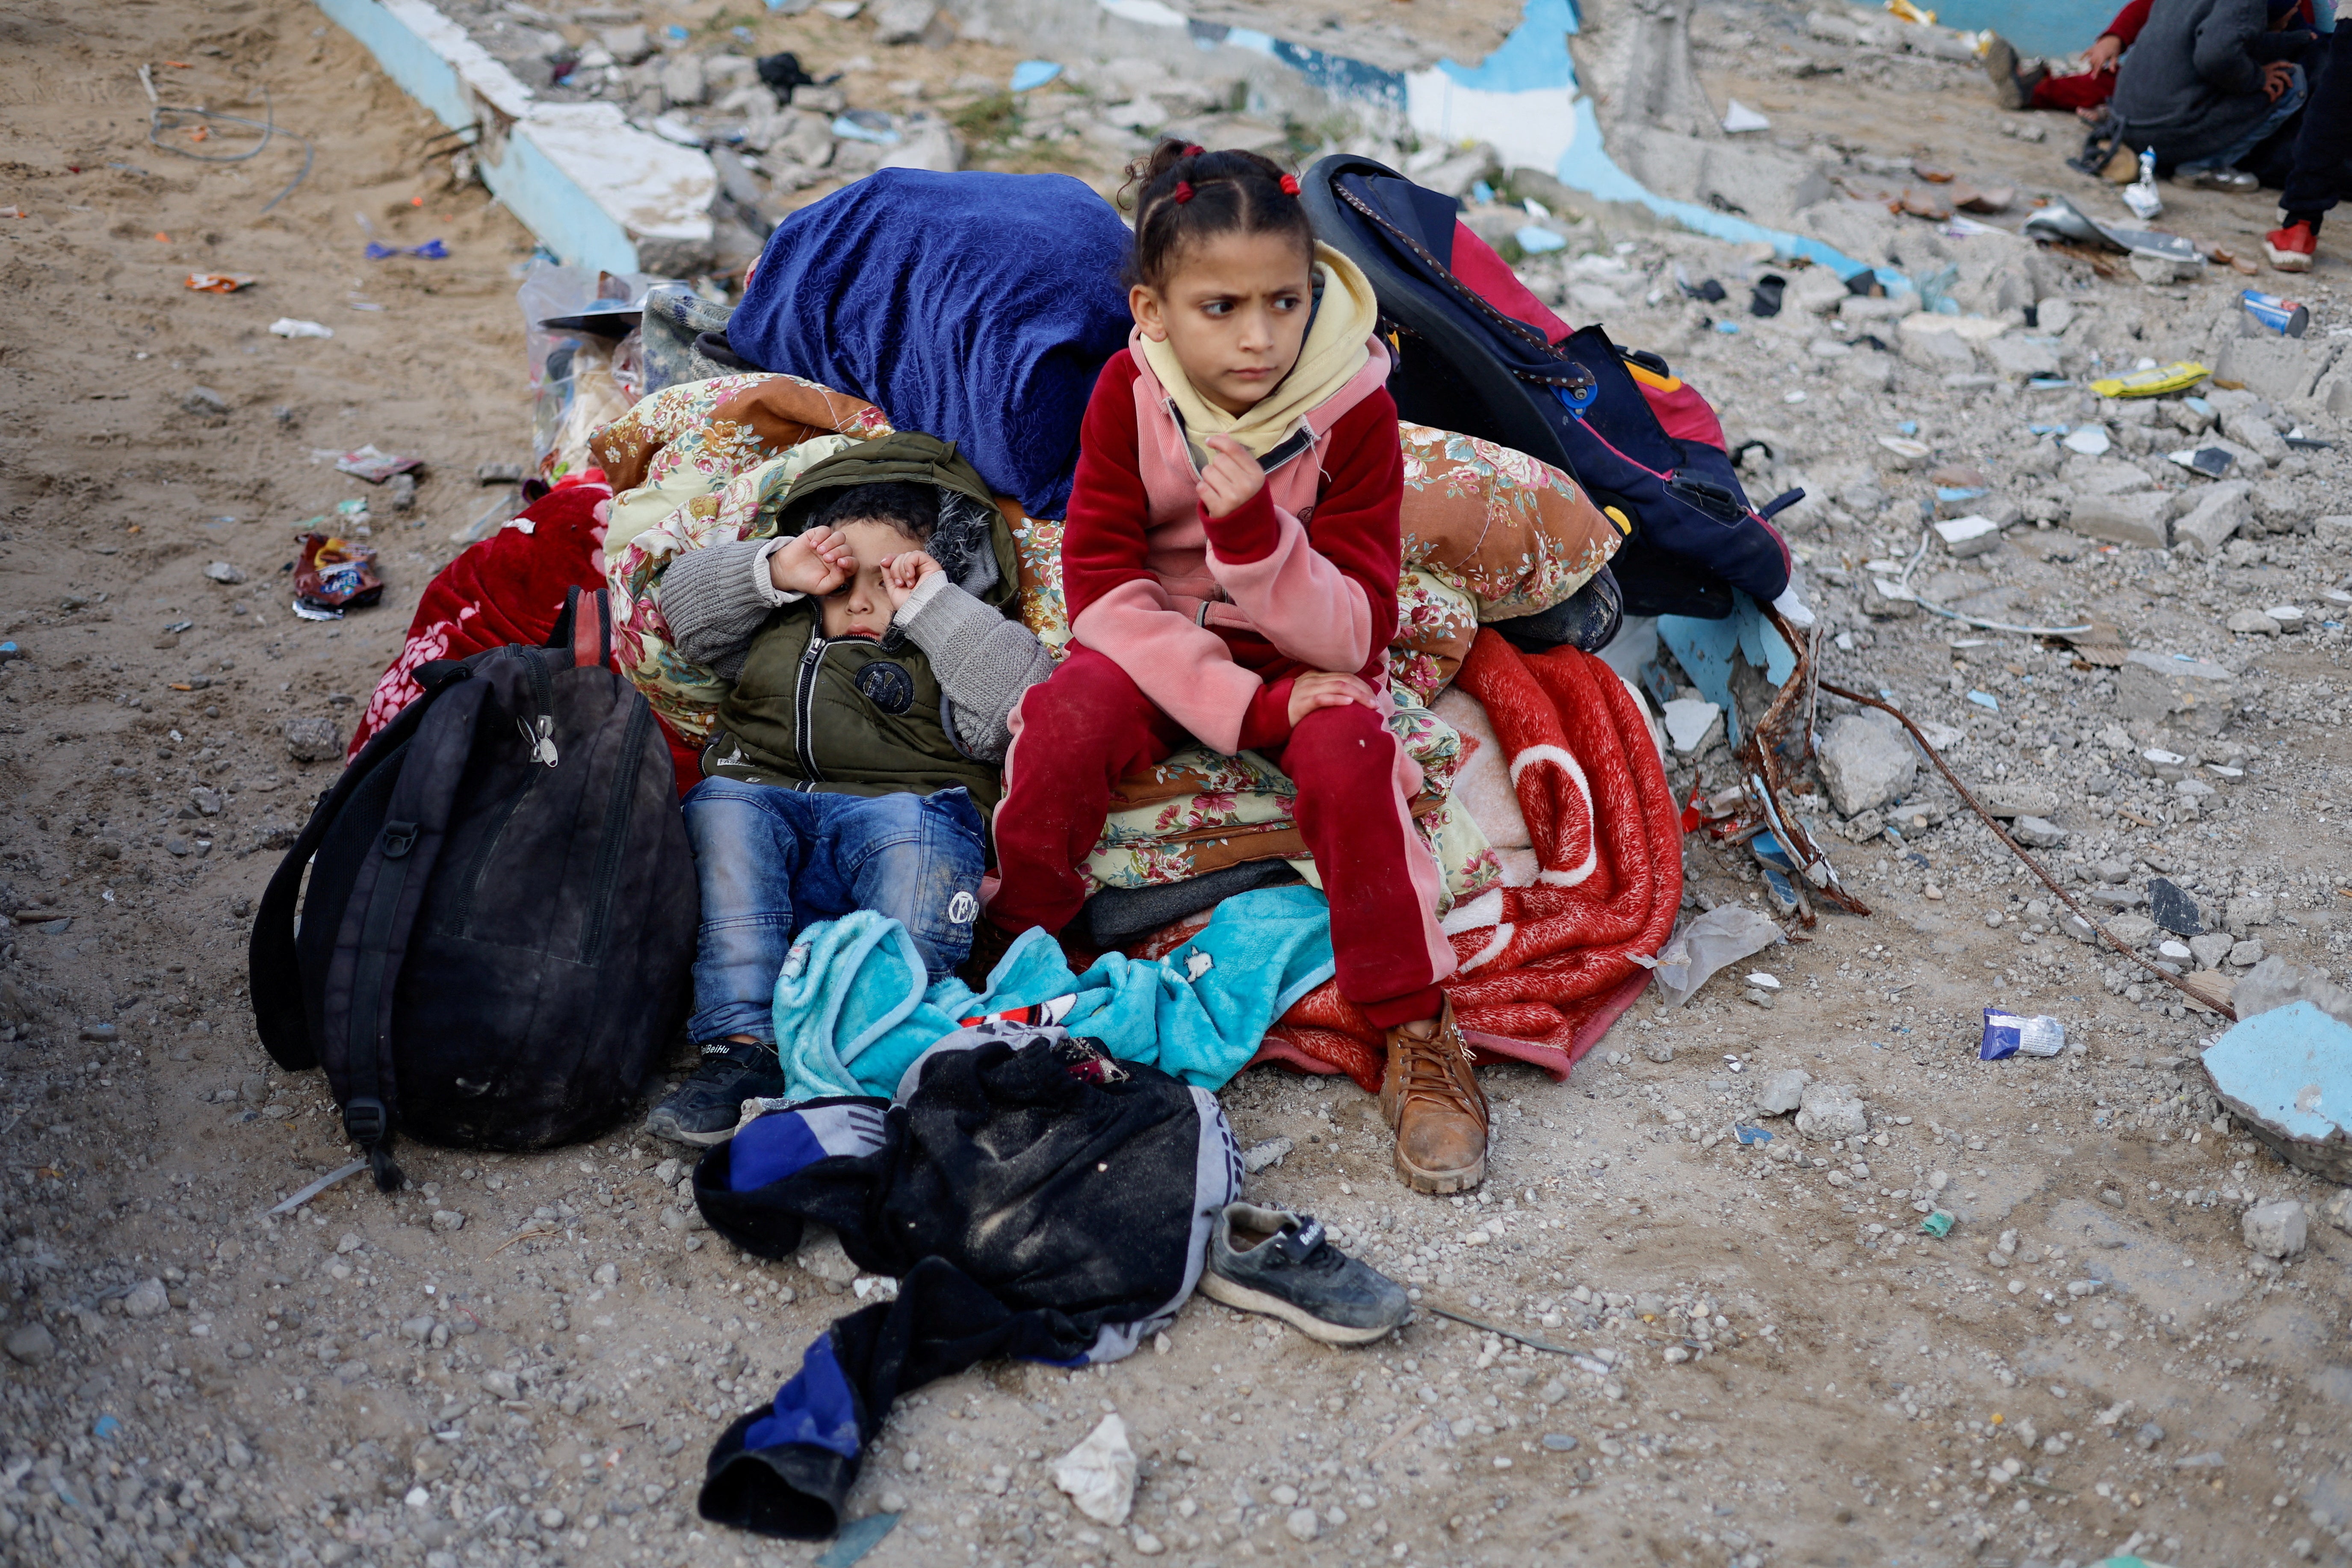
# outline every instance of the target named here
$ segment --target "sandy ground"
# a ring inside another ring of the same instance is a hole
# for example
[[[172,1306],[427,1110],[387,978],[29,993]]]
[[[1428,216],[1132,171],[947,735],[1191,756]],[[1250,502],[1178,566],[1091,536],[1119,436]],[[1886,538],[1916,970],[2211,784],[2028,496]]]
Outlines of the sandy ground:
[[[872,1288],[837,1258],[768,1267],[710,1241],[677,1206],[672,1151],[629,1134],[529,1160],[404,1148],[415,1191],[388,1199],[352,1181],[283,1220],[262,1211],[349,1155],[320,1081],[269,1068],[243,1001],[245,915],[330,767],[292,763],[278,733],[292,716],[350,722],[456,530],[487,504],[473,467],[527,455],[515,268],[531,242],[479,189],[452,191],[426,151],[435,128],[311,9],[277,0],[84,9],[30,0],[0,16],[0,123],[7,132],[0,263],[16,310],[0,345],[0,617],[25,657],[0,665],[0,890],[20,921],[4,951],[0,1058],[0,1560],[20,1564],[798,1564],[814,1552],[700,1526],[691,1506],[704,1451],[726,1418],[764,1398],[825,1321]],[[1879,910],[1759,957],[1783,985],[1769,1011],[1720,981],[1680,1014],[1641,1005],[1566,1083],[1497,1070],[1495,1173],[1475,1201],[1412,1197],[1395,1182],[1374,1105],[1348,1083],[1252,1073],[1224,1095],[1243,1142],[1295,1141],[1257,1190],[1322,1215],[1353,1247],[1438,1300],[1575,1352],[1530,1350],[1428,1316],[1378,1348],[1344,1353],[1196,1300],[1160,1350],[1096,1373],[994,1365],[934,1386],[902,1405],[853,1505],[904,1512],[872,1563],[1187,1563],[2062,1564],[2128,1548],[2181,1565],[2342,1561],[2347,1237],[2315,1221],[2309,1253],[2282,1267],[2247,1252],[2235,1216],[2254,1197],[2326,1195],[2211,1119],[2194,1051],[2216,1023],[2110,994],[2090,950],[2031,932],[2032,888],[1970,827],[1916,838],[1927,869],[1875,848],[1842,857]],[[2273,700],[2243,738],[2269,763],[2214,813],[2126,836],[2138,861],[2277,892],[2273,951],[2339,965],[2347,918],[2342,637],[2315,635],[2263,652]],[[2042,724],[2096,729],[2102,701],[2063,654],[2012,641],[1985,656],[1917,620],[1871,626],[1842,599],[1832,616],[1865,637],[1832,668],[1957,718],[1957,679],[2008,692]],[[2010,562],[2032,603],[2099,605],[2137,640],[2209,636],[2212,595],[2343,579],[2343,547],[2285,537],[2222,579],[2155,563]],[[280,572],[298,524],[355,495],[376,500],[386,601],[336,626],[294,620]],[[1798,373],[1701,333],[1670,303],[1630,306],[1624,339],[1679,342],[1735,416],[1828,451],[1851,405],[1773,404]],[[277,121],[318,144],[309,178],[266,217],[300,149],[210,168],[149,146],[139,63],[152,62],[167,98]],[[1874,1118],[1869,1142],[1705,1141],[1750,1105],[1757,1079],[1788,1067],[1861,1088]],[[1115,1407],[1145,1458],[1132,1530],[1093,1526],[1052,1489],[1047,1464]],[[2061,1014],[2085,1051],[2053,1061],[1977,1062],[1976,1010],[1990,1003]],[[430,460],[415,522],[310,453],[369,441]],[[2053,754],[2021,726],[1962,753],[1967,766],[2029,774]],[[1752,870],[1694,841],[1694,896],[1752,899]],[[365,263],[355,213],[401,244],[445,237],[448,261]],[[1641,241],[1625,259],[1654,279],[1674,257],[1737,275],[1737,256]],[[195,268],[258,276],[234,297],[188,291]],[[1826,563],[1874,548],[1861,526],[1808,545]],[[1941,1242],[1916,1232],[1929,1194],[1958,1222]],[[281,315],[331,325],[328,342],[271,337]],[[1991,113],[1955,88],[1937,106],[1963,127]],[[1895,132],[1841,121],[1892,155]],[[200,384],[229,412],[187,411]]]

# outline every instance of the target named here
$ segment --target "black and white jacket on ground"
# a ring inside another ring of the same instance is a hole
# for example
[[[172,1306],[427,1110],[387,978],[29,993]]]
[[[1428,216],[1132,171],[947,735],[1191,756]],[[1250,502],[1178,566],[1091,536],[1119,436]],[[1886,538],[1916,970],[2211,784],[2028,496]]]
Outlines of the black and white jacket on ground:
[[[899,1279],[897,1296],[837,1319],[805,1352],[801,1368],[766,1405],[734,1421],[710,1453],[698,1504],[703,1517],[765,1535],[816,1540],[835,1533],[861,1462],[898,1396],[986,1359],[1014,1356],[1069,1367],[1119,1360],[1171,1320],[1200,1280],[1212,1220],[1242,1189],[1238,1146],[1214,1096],[1143,1065],[1123,1063],[1058,1028],[996,1022],[960,1030],[910,1067],[895,1101],[834,1098],[764,1115],[703,1157],[694,1175],[697,1201],[712,1227],[746,1250],[772,1258],[791,1255],[809,1221],[831,1226],[859,1268]]]

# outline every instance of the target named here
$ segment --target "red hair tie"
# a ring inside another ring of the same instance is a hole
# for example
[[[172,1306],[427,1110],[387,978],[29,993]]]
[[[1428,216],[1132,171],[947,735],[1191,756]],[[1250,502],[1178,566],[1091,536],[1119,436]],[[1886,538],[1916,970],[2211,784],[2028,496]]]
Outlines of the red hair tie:
[[[1181,180],[1175,184],[1172,200],[1180,205],[1189,202],[1195,194],[1193,185],[1188,181]]]
[[[1286,173],[1281,175],[1279,183],[1281,190],[1287,195],[1294,196],[1299,195],[1300,184],[1297,175]]]
[[[1205,150],[1199,144],[1187,144],[1182,150],[1182,156],[1192,157],[1202,155]]]

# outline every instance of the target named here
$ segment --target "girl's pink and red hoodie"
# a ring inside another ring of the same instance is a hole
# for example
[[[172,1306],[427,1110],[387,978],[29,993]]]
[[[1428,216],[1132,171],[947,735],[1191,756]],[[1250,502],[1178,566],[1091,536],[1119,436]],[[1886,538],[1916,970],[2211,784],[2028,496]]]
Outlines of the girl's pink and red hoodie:
[[[1138,351],[1114,355],[1099,376],[1083,422],[1080,456],[1062,541],[1063,586],[1074,637],[1118,663],[1157,706],[1199,740],[1223,753],[1279,746],[1287,737],[1291,679],[1312,669],[1357,673],[1377,689],[1385,689],[1384,651],[1396,630],[1403,469],[1385,348],[1374,341],[1367,364],[1305,417],[1301,430],[1274,451],[1264,486],[1250,501],[1221,520],[1204,516],[1186,433],[1173,404]]]

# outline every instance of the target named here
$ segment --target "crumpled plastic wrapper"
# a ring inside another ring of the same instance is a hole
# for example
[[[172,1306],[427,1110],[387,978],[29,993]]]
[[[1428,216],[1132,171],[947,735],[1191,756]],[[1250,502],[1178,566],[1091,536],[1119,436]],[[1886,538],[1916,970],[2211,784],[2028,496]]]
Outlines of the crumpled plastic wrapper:
[[[372,548],[343,538],[311,531],[301,536],[294,574],[295,607],[337,615],[347,609],[374,605],[380,600],[384,586],[374,567],[375,552]]]
[[[1742,906],[1725,904],[1698,916],[1666,943],[1656,956],[1654,971],[1654,984],[1670,1007],[1680,1007],[1718,970],[1786,939],[1780,926],[1766,915]]]

